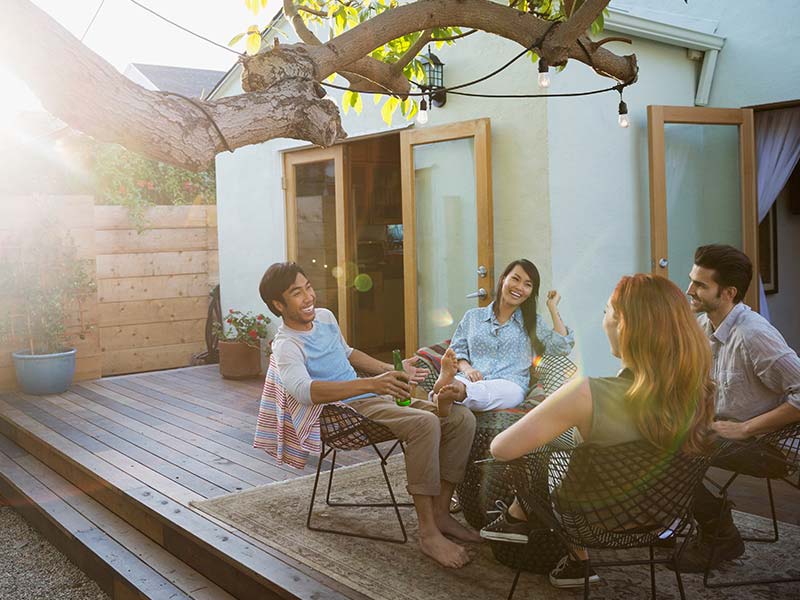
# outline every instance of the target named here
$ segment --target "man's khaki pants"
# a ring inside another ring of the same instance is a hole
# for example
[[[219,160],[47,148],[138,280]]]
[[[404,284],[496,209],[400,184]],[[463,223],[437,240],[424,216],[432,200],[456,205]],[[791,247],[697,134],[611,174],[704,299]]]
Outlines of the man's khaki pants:
[[[398,406],[392,396],[376,396],[352,401],[347,404],[361,414],[385,426],[404,443],[408,493],[415,495],[439,496],[441,490],[441,480],[457,484],[463,479],[475,431],[475,418],[471,411],[463,406],[454,403],[448,417],[438,418],[436,404],[426,400],[412,399],[411,406]]]

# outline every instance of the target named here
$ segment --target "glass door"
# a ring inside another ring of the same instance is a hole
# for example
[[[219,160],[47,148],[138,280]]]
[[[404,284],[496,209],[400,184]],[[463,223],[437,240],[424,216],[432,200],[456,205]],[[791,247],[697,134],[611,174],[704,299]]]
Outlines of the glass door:
[[[650,173],[651,263],[653,272],[669,277],[684,290],[687,286],[695,249],[701,245],[712,243],[730,244],[741,249],[758,266],[757,237],[757,212],[753,110],[688,107],[648,106],[648,130]],[[758,311],[758,291],[755,276],[744,301]]]
[[[347,225],[344,209],[345,174],[343,146],[324,149],[312,149],[284,154],[284,167],[286,192],[287,254],[289,260],[297,262],[304,269],[315,289],[318,305],[332,311],[336,316],[345,337],[350,340],[350,306],[344,273],[351,258],[352,250],[348,244]]]
[[[403,210],[405,339],[407,352],[450,338],[459,320],[469,308],[486,305],[491,301],[493,278],[493,233],[489,118],[431,128],[407,130],[401,133],[401,177]]]

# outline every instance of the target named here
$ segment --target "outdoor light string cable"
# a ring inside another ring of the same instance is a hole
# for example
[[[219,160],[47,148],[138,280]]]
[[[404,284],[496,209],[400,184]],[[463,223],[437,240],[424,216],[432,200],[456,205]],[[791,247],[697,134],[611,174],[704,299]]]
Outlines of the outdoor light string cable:
[[[458,90],[471,86],[495,76],[507,68],[528,52],[540,46],[548,32],[557,22],[552,21],[540,39],[522,51],[502,66],[488,74],[472,81],[448,87],[438,88],[434,91],[450,93],[463,96],[495,99],[577,97],[605,93],[615,90],[620,92],[633,82],[621,82],[611,87],[581,92],[546,93],[534,94],[495,94],[460,92]],[[128,0],[132,3],[168,23],[198,38],[241,57],[246,55],[212,40],[185,27],[167,18],[136,0]],[[391,91],[379,92],[372,90],[360,90],[327,82],[319,82],[323,87],[366,94],[370,93],[389,96],[399,96]],[[431,91],[425,91],[426,86],[413,80],[408,80],[422,91],[418,92],[409,92],[404,96],[413,97],[425,97],[430,95]],[[590,66],[599,74],[605,76],[597,70],[590,58]],[[215,122],[215,128],[220,131]],[[588,52],[584,46],[584,51]],[[210,120],[210,115],[206,114]]]
[[[79,39],[82,43],[83,42],[95,21],[98,15],[104,4],[105,0],[101,0],[90,21],[82,34]]]

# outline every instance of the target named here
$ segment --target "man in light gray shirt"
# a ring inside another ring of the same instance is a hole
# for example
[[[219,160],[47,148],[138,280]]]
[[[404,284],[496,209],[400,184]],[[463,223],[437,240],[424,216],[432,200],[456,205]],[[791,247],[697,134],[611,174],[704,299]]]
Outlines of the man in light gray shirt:
[[[419,544],[421,551],[445,567],[460,568],[469,561],[469,554],[461,544],[451,541],[448,537],[464,542],[480,542],[479,534],[456,521],[449,513],[450,501],[455,485],[463,479],[475,431],[475,417],[465,406],[453,405],[446,417],[437,405],[426,400],[412,399],[409,406],[398,406],[394,399],[410,396],[409,380],[418,383],[426,374],[412,366],[413,361],[404,361],[405,372],[395,371],[394,367],[347,345],[332,311],[317,306],[314,289],[302,269],[296,263],[275,263],[265,272],[259,287],[260,295],[271,311],[283,320],[272,346],[284,387],[299,403],[308,405],[342,402],[357,412],[389,428],[403,443],[409,494],[413,497],[419,524]],[[358,378],[355,369],[372,376]]]
[[[717,420],[712,427],[720,437],[736,440],[743,440],[776,430],[786,425],[800,420],[800,358],[787,344],[782,336],[767,320],[742,302],[754,273],[751,262],[743,252],[731,246],[714,244],[700,247],[696,251],[687,291],[692,309],[700,314],[699,321],[709,338],[713,356],[713,377],[717,384],[716,403]],[[689,544],[678,562],[682,572],[703,572],[712,551],[712,541],[717,534],[713,568],[725,560],[736,558],[744,552],[744,545],[731,517],[730,506],[722,507],[722,500],[701,484],[696,492],[694,513],[699,525],[699,535]],[[724,467],[738,469],[752,468],[753,457],[743,452],[727,456]]]

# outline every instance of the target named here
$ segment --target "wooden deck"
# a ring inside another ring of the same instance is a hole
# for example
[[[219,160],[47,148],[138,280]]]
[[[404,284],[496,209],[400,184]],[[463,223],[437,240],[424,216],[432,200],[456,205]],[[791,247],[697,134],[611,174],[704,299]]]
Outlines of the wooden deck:
[[[238,382],[220,379],[217,366],[205,366],[117,377],[76,384],[61,396],[29,397],[18,393],[0,394],[0,493],[95,579],[113,597],[180,598],[365,598],[357,593],[189,506],[191,502],[313,473],[317,463],[312,459],[303,472],[278,464],[264,452],[251,447],[261,387],[260,380]],[[371,450],[343,454],[337,463],[354,464],[374,457]]]
[[[251,447],[262,381],[237,382],[221,379],[215,365],[108,378],[77,384],[59,396],[29,397],[16,393],[0,395],[0,494],[115,598],[310,598],[366,600],[364,596],[189,506],[190,502],[313,473],[316,465],[313,459],[303,472],[279,465],[264,452]],[[768,509],[763,482],[751,480],[736,484],[737,509],[766,516]],[[781,484],[775,486],[780,520],[800,524],[796,491]],[[337,462],[352,464],[373,458],[372,450],[344,453]]]

